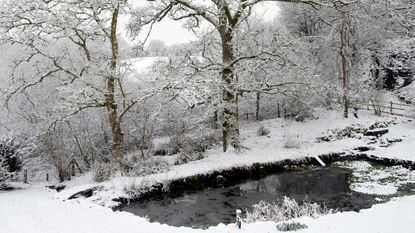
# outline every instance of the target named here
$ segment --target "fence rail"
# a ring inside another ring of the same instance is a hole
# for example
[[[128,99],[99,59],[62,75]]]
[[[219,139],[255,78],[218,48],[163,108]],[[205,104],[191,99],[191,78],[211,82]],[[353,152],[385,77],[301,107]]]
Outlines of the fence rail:
[[[393,101],[388,102],[382,101],[371,100],[367,101],[349,101],[349,108],[355,108],[361,110],[373,111],[376,113],[393,115],[407,117],[415,118],[415,104],[409,104],[393,102]],[[292,115],[288,109],[284,107],[281,107],[279,103],[276,105],[277,113],[276,117],[280,118],[281,117],[292,117]],[[240,119],[245,120],[257,120],[256,113],[254,112],[244,112],[240,114]],[[332,99],[332,103],[343,104],[343,100],[335,98],[337,99]],[[259,119],[262,119],[260,113],[259,115]]]
[[[355,108],[361,110],[366,110],[370,111],[371,110],[375,112],[376,113],[382,113],[386,114],[399,116],[410,117],[415,118],[415,105],[411,104],[397,103],[392,101],[388,102],[382,101],[372,101],[370,100],[366,102],[358,101],[350,101],[350,106],[351,108]],[[336,102],[341,103],[341,101],[336,100]]]

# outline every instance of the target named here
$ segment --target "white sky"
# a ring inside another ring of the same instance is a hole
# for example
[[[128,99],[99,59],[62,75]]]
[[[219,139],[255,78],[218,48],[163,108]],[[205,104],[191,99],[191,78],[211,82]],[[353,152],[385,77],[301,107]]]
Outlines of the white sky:
[[[182,27],[182,21],[175,21],[167,18],[160,22],[154,25],[152,32],[148,40],[148,42],[155,39],[165,41],[166,45],[170,45],[178,43],[185,43],[195,39],[195,37],[193,33],[187,30]],[[265,3],[261,3],[254,8],[256,14],[262,15],[265,20],[270,21],[274,19],[278,15],[279,9],[275,2],[269,2]]]

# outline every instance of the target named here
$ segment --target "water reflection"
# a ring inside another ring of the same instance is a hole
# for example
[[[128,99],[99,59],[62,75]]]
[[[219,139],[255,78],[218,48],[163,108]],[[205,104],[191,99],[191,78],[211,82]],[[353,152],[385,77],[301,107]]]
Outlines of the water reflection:
[[[357,210],[370,207],[372,202],[373,197],[351,191],[349,185],[349,181],[352,174],[351,170],[333,167],[310,170],[293,172],[287,172],[280,174],[273,175],[257,180],[248,181],[234,186],[208,189],[202,190],[192,190],[172,196],[159,197],[154,199],[133,203],[122,209],[140,216],[148,216],[151,221],[155,221],[175,226],[197,226],[216,225],[221,222],[229,223],[234,221],[234,211],[239,208],[245,210],[262,200],[269,202],[278,202],[284,195],[293,197],[298,201],[302,201],[306,196],[311,202],[325,203],[328,208],[337,208],[343,210]]]

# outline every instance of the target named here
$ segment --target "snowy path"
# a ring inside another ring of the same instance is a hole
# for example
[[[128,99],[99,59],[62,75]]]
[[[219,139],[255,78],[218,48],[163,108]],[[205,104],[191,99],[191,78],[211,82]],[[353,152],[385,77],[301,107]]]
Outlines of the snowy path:
[[[172,232],[189,233],[203,232],[207,233],[246,232],[255,233],[276,232],[275,224],[271,222],[259,223],[248,225],[244,224],[242,230],[236,230],[233,224],[226,226],[222,224],[216,227],[212,227],[207,230],[197,230],[183,227],[179,228],[153,223],[146,222],[144,219],[125,212],[113,212],[107,208],[85,202],[69,201],[64,202],[53,197],[56,192],[40,187],[31,187],[33,188],[0,193],[0,233],[109,233],[132,233],[136,232],[145,233],[159,232],[168,233]],[[412,217],[415,212],[415,195],[398,199],[385,204],[378,205],[368,210],[364,210],[360,213],[350,212],[334,214],[315,219],[304,218],[297,220],[308,225],[308,229],[296,232],[311,233],[351,233],[376,233],[415,232],[415,222]]]

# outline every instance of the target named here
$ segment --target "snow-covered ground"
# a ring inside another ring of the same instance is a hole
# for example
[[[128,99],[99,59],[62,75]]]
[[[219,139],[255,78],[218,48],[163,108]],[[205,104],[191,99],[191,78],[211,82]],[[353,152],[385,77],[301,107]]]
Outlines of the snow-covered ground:
[[[355,147],[367,145],[366,141],[355,138],[347,138],[328,142],[316,143],[315,138],[322,135],[328,130],[337,128],[342,129],[353,124],[357,124],[367,127],[377,121],[389,121],[394,117],[376,117],[371,113],[359,112],[359,119],[351,118],[344,120],[338,112],[326,112],[321,114],[319,119],[303,123],[288,121],[281,119],[268,120],[260,123],[255,122],[243,123],[241,134],[244,139],[244,143],[249,149],[240,154],[230,153],[222,153],[219,148],[209,151],[205,159],[178,166],[173,166],[169,172],[143,177],[118,177],[104,183],[97,184],[93,182],[90,174],[68,183],[68,188],[60,193],[35,185],[18,190],[5,192],[0,192],[0,233],[20,233],[29,232],[33,233],[66,232],[174,232],[276,232],[275,223],[269,222],[244,225],[242,230],[235,229],[234,224],[226,225],[222,224],[205,230],[200,230],[183,227],[179,228],[148,222],[144,219],[125,212],[114,212],[107,207],[113,205],[112,198],[126,195],[123,191],[124,186],[134,183],[149,184],[232,167],[250,165],[257,162],[269,162],[344,151],[350,151]],[[399,198],[384,204],[377,205],[360,213],[352,212],[339,213],[315,219],[304,218],[295,220],[306,224],[308,228],[300,232],[414,232],[415,226],[413,219],[413,212],[415,208],[415,196]],[[415,154],[412,149],[415,145],[415,123],[403,118],[396,118],[396,125],[388,126],[390,131],[384,138],[401,138],[402,142],[394,144],[389,147],[382,147],[377,144],[371,145],[376,149],[368,153],[374,155],[415,161]],[[82,198],[73,200],[66,200],[69,196],[78,191],[101,185],[100,191],[92,197],[87,199]],[[272,130],[269,137],[260,137],[256,135],[256,131],[260,124]],[[284,148],[287,141],[293,141],[300,146],[296,148]]]
[[[220,225],[203,230],[182,227],[178,228],[149,222],[144,219],[125,212],[114,212],[108,208],[86,202],[74,200],[64,202],[55,198],[55,191],[40,187],[30,187],[32,188],[0,193],[0,233],[7,233],[96,233],[153,233],[172,233],[176,232],[185,233],[194,233],[198,232],[209,233],[229,233],[233,232],[260,233],[277,232],[275,222],[261,222],[243,225],[241,230],[237,229],[234,224]],[[325,216],[315,219],[307,218],[295,219],[294,221],[306,224],[308,228],[297,232],[308,233],[360,233],[394,233],[403,232],[407,233],[414,232],[415,226],[413,219],[415,204],[415,195],[396,199],[384,204],[376,205],[369,209],[358,212],[344,212]]]

